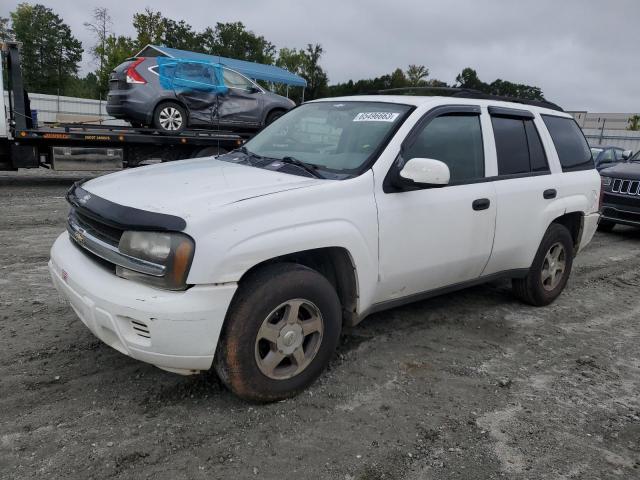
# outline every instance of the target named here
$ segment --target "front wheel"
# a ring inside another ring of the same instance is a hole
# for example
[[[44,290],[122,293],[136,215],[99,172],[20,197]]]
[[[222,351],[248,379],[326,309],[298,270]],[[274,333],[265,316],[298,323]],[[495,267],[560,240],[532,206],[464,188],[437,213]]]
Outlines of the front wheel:
[[[523,301],[534,306],[542,306],[550,304],[558,297],[565,287],[571,272],[574,255],[574,246],[572,236],[566,227],[557,223],[553,223],[549,227],[542,240],[533,262],[526,277],[519,279],[513,279],[512,284],[515,295]]]
[[[154,126],[158,129],[170,133],[178,133],[184,130],[187,125],[187,118],[185,109],[180,105],[174,102],[164,102],[157,107],[154,113]]]
[[[215,366],[218,375],[231,391],[243,399],[262,402],[278,400],[294,396],[312,383],[327,366],[337,346],[341,330],[341,307],[336,291],[328,280],[315,270],[296,264],[284,263],[267,266],[251,274],[242,282],[229,309],[216,353]]]

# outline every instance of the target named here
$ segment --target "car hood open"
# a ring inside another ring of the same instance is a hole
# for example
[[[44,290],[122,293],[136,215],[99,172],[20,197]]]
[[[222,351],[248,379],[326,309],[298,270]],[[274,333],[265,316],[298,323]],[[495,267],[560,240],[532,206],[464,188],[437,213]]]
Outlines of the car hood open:
[[[180,216],[188,222],[190,217],[209,212],[214,208],[261,196],[273,194],[289,190],[309,187],[328,180],[316,179],[217,160],[212,157],[172,162],[127,170],[96,178],[83,184],[83,189],[97,196],[118,204],[143,210]]]

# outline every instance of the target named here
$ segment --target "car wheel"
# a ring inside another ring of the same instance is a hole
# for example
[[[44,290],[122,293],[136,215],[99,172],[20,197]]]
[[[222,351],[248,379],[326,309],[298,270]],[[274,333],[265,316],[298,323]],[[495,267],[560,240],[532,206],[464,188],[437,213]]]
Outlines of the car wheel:
[[[215,368],[219,376],[231,391],[243,399],[262,402],[278,400],[294,396],[312,383],[327,366],[337,346],[341,330],[341,307],[336,291],[328,280],[315,270],[296,264],[284,263],[267,266],[249,275],[241,284],[228,311],[216,353]]]
[[[282,116],[283,116],[285,112],[280,110],[276,110],[269,113],[266,118],[265,122],[265,126],[269,125]]]
[[[187,118],[185,109],[179,104],[172,102],[164,102],[157,107],[154,114],[154,126],[158,129],[166,132],[177,133],[182,131],[186,128]]]
[[[515,295],[523,301],[534,306],[542,306],[550,304],[558,297],[565,287],[571,271],[574,254],[574,246],[572,237],[567,227],[553,222],[548,229],[543,238],[532,264],[526,277],[519,279],[513,279],[512,284]]]
[[[616,224],[617,223],[607,220],[600,220],[598,224],[598,231],[605,232],[611,232],[615,226]]]

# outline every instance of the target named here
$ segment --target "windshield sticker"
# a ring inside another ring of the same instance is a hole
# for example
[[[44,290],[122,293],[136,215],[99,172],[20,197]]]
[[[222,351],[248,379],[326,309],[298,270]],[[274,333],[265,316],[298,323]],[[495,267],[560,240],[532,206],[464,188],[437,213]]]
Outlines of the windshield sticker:
[[[394,122],[399,115],[399,113],[393,112],[363,112],[357,114],[353,121],[354,122],[364,122],[368,121],[387,122]]]

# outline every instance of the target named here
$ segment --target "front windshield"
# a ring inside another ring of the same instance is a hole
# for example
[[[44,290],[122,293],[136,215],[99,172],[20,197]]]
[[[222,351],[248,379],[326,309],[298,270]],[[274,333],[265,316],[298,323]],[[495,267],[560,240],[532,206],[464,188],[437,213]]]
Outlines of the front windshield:
[[[395,126],[401,122],[411,107],[406,105],[377,102],[339,101],[326,101],[306,104],[293,110],[266,128],[255,137],[245,144],[246,150],[258,156],[279,159],[292,158],[328,171],[350,173],[365,165]]]

